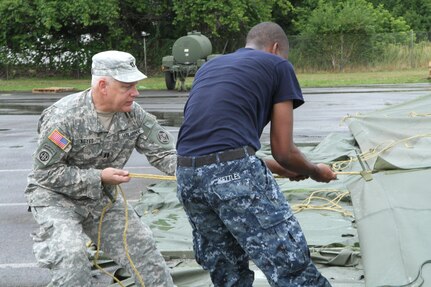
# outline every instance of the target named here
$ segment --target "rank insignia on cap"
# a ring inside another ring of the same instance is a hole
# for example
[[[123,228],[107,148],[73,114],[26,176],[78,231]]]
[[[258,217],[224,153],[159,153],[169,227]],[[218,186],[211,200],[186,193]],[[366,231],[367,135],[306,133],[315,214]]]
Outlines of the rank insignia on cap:
[[[70,141],[69,139],[68,139],[56,129],[47,137],[55,144],[63,150],[69,145]]]

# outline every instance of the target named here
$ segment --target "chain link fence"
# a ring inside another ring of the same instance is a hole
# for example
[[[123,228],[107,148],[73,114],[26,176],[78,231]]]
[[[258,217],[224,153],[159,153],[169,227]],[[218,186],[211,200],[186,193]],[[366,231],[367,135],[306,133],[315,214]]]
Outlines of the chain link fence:
[[[293,35],[288,37],[290,44],[289,59],[294,65],[297,72],[310,72],[329,71],[338,72],[384,70],[411,69],[428,67],[428,63],[431,59],[431,32],[412,32],[377,34],[325,34],[314,36]],[[100,46],[87,39],[82,45],[76,45],[77,49],[71,51],[71,45],[62,45],[58,41],[52,45],[36,46],[21,53],[14,53],[4,47],[0,47],[0,79],[8,79],[23,76],[64,76],[76,78],[89,75],[91,64],[91,55],[95,53]],[[161,61],[163,56],[170,55],[172,46],[176,39],[154,39],[148,38],[146,46],[148,71],[151,76],[160,73]],[[213,41],[213,53],[228,53],[244,46],[244,39],[218,39]],[[144,68],[144,51],[143,44],[136,43],[129,52],[136,57],[140,68]]]
[[[304,72],[325,71],[334,71],[338,72],[349,71],[410,69],[428,67],[428,62],[431,61],[431,32],[410,32],[378,34],[329,34],[314,36],[289,36],[290,52],[289,59],[295,66],[296,70]]]

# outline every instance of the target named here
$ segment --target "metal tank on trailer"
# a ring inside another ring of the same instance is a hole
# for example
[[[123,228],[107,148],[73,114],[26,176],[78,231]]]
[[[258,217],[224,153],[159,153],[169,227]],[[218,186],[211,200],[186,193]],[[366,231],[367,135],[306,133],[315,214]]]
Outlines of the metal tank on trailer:
[[[195,75],[197,71],[205,62],[218,55],[219,54],[212,54],[212,45],[209,39],[204,35],[197,31],[187,32],[187,36],[181,37],[175,41],[172,50],[172,55],[163,57],[162,62],[162,70],[165,75],[165,82],[168,90],[173,90],[176,86],[177,80],[179,83],[179,90],[181,91],[186,90],[185,85],[185,81],[186,77]]]

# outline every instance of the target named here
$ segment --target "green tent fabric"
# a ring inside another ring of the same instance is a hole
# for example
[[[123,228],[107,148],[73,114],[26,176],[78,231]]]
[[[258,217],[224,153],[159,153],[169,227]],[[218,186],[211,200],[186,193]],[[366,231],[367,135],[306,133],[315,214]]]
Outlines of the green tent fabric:
[[[295,212],[297,217],[301,224],[311,250],[312,259],[320,266],[326,266],[325,270],[334,282],[346,282],[337,286],[363,286],[361,275],[356,274],[362,272],[361,260],[358,245],[358,237],[356,227],[354,226],[353,209],[350,196],[347,190],[347,184],[358,176],[340,176],[340,179],[329,184],[317,183],[311,180],[306,180],[299,182],[292,182],[287,179],[277,178],[279,185]],[[181,264],[173,268],[174,281],[179,286],[208,286],[209,276],[205,273],[197,272],[200,268],[193,259],[191,228],[184,211],[176,197],[176,183],[167,181],[149,187],[146,191],[142,192],[141,199],[133,205],[143,221],[151,227],[159,247],[165,257],[171,260],[180,260]],[[355,154],[354,140],[334,134],[317,146],[306,146],[302,148],[309,158],[314,161],[329,162],[336,160],[344,160]],[[263,274],[255,267],[255,274],[256,278],[254,286],[269,286]],[[258,154],[261,158],[270,156],[269,146],[264,144]],[[196,283],[183,283],[176,277],[179,271],[181,275],[182,280],[190,280]],[[335,265],[340,268],[330,268]]]
[[[352,225],[353,217],[353,209],[348,194],[340,200],[338,209],[326,210],[319,209],[320,205],[326,204],[343,192],[339,190],[337,186],[331,188],[316,185],[305,188],[304,183],[298,184],[298,188],[294,189],[290,186],[289,190],[282,189],[294,210],[298,210],[298,205],[302,206],[304,201],[306,201],[313,192],[318,197],[311,202],[311,208],[305,209],[301,212],[296,213],[297,218],[301,222],[308,241],[308,244],[312,246],[325,246],[333,244],[340,246],[354,246],[358,241],[356,228]],[[135,204],[135,209],[143,221],[150,226],[158,243],[159,248],[166,254],[176,254],[179,256],[185,256],[192,251],[192,244],[191,229],[184,211],[175,197],[175,184],[166,182],[153,186],[143,195],[141,200]],[[169,202],[175,201],[175,204],[159,204],[164,201]],[[280,180],[280,186],[288,185],[283,180]],[[344,193],[347,187],[343,187]]]
[[[299,211],[297,206],[302,206],[304,202],[310,199],[310,195],[314,194],[311,208],[307,208],[296,214],[303,228],[310,246],[324,246],[335,244],[350,246],[354,246],[358,241],[356,228],[352,225],[353,217],[353,209],[346,185],[358,176],[340,176],[338,180],[328,184],[307,180],[296,182],[292,182],[287,179],[278,178],[277,182],[293,209]],[[176,197],[176,182],[166,181],[149,187],[146,191],[142,192],[141,199],[134,205],[136,212],[140,215],[142,220],[151,227],[161,250],[172,252],[187,253],[192,250],[191,229],[184,211]],[[312,161],[324,162],[328,163],[335,160],[344,160],[355,153],[354,141],[350,138],[345,138],[337,134],[333,134],[320,144],[316,146],[303,147],[304,151]],[[345,195],[340,198],[338,212],[336,209],[326,210],[319,209],[318,206],[325,204],[341,195]],[[270,157],[270,147],[264,144],[257,154],[261,158]]]
[[[411,101],[388,107],[384,109],[361,115],[351,116],[346,118],[346,122],[353,136],[363,152],[370,167],[374,170],[426,168],[431,166],[431,149],[429,148],[431,144],[431,96],[420,97]]]
[[[368,182],[358,180],[348,185],[352,198],[359,236],[367,286],[422,286],[431,286],[431,268],[423,264],[431,259],[430,239],[431,235],[431,192],[428,181],[431,175],[431,107],[431,95],[363,115],[348,118],[347,121],[350,131],[360,147],[367,163],[374,171],[373,180]],[[428,272],[421,272],[426,268]]]
[[[430,239],[431,235],[431,191],[428,184],[431,176],[431,169],[408,171],[391,171],[381,172],[373,175],[373,180],[368,182],[361,180],[356,181],[349,186],[352,196],[359,236],[363,263],[365,272],[366,286],[401,286],[413,282],[421,270],[422,263],[431,259]],[[431,286],[430,277],[424,286]],[[420,279],[416,284],[406,286],[419,286]]]
[[[143,195],[140,201],[135,204],[135,209],[143,221],[151,227],[159,248],[168,262],[175,262],[179,263],[172,268],[174,281],[178,287],[212,286],[208,275],[194,260],[192,245],[191,229],[186,216],[175,196],[176,188],[174,182],[163,182],[150,187]],[[329,272],[333,280],[342,280],[349,277],[350,271],[362,272],[362,266],[360,266],[361,256],[359,252],[357,231],[353,223],[353,211],[349,196],[346,196],[339,204],[345,212],[350,213],[352,216],[346,216],[339,212],[324,210],[305,210],[297,213],[296,215],[302,226],[311,249],[312,259],[321,266],[341,266],[341,269],[334,269]],[[305,182],[292,184],[299,184],[298,189],[289,186],[289,190],[282,189],[286,196],[291,199],[290,203],[294,207],[308,198],[310,194],[318,191],[318,195],[329,200],[333,199],[339,191],[334,187],[328,190],[317,185],[304,188]],[[255,287],[269,287],[264,275],[252,264],[255,274]],[[357,275],[355,279],[347,283],[338,285],[346,287],[364,285],[354,285],[361,282],[361,276]],[[325,204],[326,201],[314,200],[313,205]],[[283,186],[289,185],[284,178],[278,181]]]
[[[165,181],[157,184],[148,188],[148,190],[143,192],[139,201],[134,204],[134,208],[143,221],[151,228],[158,243],[159,249],[169,254],[177,254],[184,257],[192,251],[191,228],[185,213],[181,205],[176,196],[176,182],[172,181]]]
[[[295,183],[280,177],[277,181],[299,220],[306,236],[314,261],[335,286],[343,287],[364,286],[363,276],[365,271],[365,285],[373,287],[388,286],[431,286],[431,250],[430,246],[431,230],[431,192],[426,181],[431,175],[431,111],[431,95],[370,113],[346,117],[345,121],[351,133],[338,133],[330,135],[317,145],[301,146],[301,150],[311,161],[332,164],[336,170],[358,172],[363,169],[357,159],[357,152],[362,157],[366,168],[373,172],[371,181],[367,181],[359,174],[338,176],[338,180],[325,184],[307,180]],[[141,199],[134,206],[142,220],[152,228],[160,250],[172,265],[174,279],[177,286],[211,286],[208,274],[199,267],[193,259],[191,230],[184,212],[177,199],[175,182],[161,182],[143,191]],[[263,158],[271,156],[270,146],[263,144],[257,155]],[[262,273],[256,269],[256,286],[268,286]]]

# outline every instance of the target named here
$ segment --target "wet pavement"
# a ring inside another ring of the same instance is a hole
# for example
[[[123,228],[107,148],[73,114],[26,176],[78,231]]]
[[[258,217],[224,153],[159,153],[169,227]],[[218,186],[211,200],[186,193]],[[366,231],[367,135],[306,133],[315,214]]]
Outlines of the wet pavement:
[[[37,135],[36,131],[38,116],[43,109],[67,94],[0,93],[0,236],[0,285],[5,287],[46,286],[49,282],[49,274],[47,270],[38,268],[32,253],[32,242],[28,234],[37,227],[32,217],[28,212],[23,192],[26,184],[26,177],[32,165],[31,156],[36,147]],[[296,143],[318,143],[331,132],[347,132],[347,127],[342,123],[342,119],[349,114],[363,113],[406,101],[421,96],[431,94],[431,83],[423,84],[362,86],[358,87],[326,88],[307,88],[303,90],[306,103],[295,111],[295,121],[294,138]],[[156,115],[166,126],[169,131],[176,137],[182,120],[182,113],[188,94],[184,92],[152,91],[142,91],[137,101],[148,111]],[[130,171],[138,173],[160,173],[149,165],[145,158],[134,152],[126,168]],[[140,198],[140,193],[147,185],[158,181],[137,179],[123,186],[127,197],[132,202]],[[262,136],[261,142],[268,142],[269,126]]]

